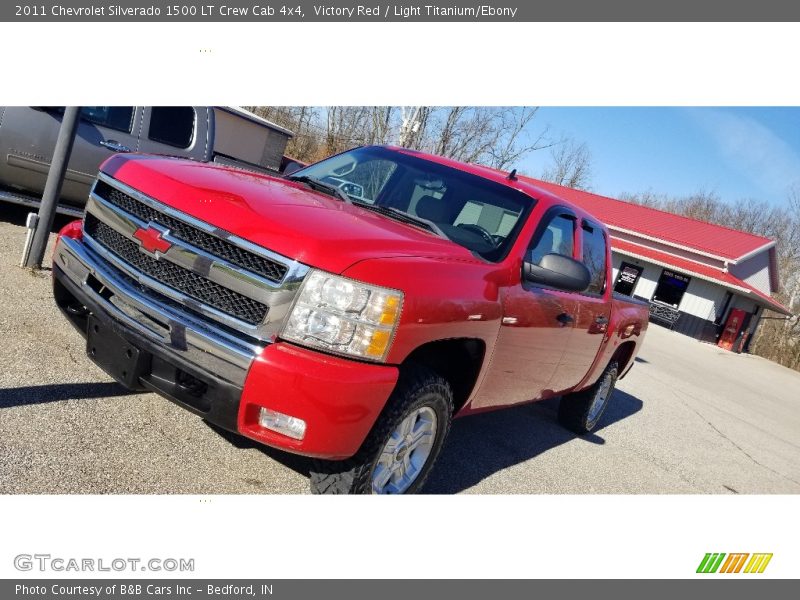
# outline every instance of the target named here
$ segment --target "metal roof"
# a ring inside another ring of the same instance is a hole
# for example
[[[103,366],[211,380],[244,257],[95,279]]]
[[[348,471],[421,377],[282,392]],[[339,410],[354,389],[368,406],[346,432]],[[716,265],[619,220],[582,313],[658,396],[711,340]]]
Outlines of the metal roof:
[[[702,221],[596,194],[526,177],[520,177],[592,213],[612,229],[617,229],[717,258],[730,262],[738,262],[773,246],[775,242],[771,239],[715,224]]]
[[[287,129],[253,113],[241,107],[233,106],[216,106],[215,108],[243,118],[257,124],[271,128],[284,134],[291,138],[295,135],[293,132]]]

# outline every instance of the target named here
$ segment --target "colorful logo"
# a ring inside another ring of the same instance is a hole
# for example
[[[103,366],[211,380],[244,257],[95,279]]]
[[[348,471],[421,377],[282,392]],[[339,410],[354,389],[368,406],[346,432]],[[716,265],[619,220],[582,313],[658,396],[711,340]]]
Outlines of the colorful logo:
[[[138,240],[142,249],[151,254],[164,253],[173,245],[162,237],[167,231],[159,229],[148,224],[145,228],[139,228],[134,232],[133,237]]]
[[[772,553],[733,553],[729,554],[721,553],[706,553],[696,570],[697,573],[760,573],[764,572],[773,555]]]

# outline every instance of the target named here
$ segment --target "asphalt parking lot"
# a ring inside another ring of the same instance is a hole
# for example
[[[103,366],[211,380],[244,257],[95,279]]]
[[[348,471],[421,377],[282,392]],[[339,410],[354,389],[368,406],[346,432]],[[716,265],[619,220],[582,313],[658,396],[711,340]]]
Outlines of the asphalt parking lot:
[[[563,430],[556,422],[556,404],[550,401],[456,420],[442,456],[426,487],[428,493],[746,493],[799,493],[800,484],[800,374],[754,356],[732,354],[652,325],[634,370],[619,386],[597,432],[583,439]],[[24,210],[0,204],[0,450],[0,493],[100,493],[217,494],[307,493],[307,461],[217,431],[192,414],[153,394],[128,394],[85,357],[83,340],[60,315],[52,301],[49,270],[34,274],[18,267],[25,233]]]

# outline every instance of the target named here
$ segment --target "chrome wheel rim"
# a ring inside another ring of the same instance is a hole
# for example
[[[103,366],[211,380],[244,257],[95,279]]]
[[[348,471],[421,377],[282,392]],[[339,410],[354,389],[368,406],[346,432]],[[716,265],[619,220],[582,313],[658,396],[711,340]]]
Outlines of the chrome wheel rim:
[[[591,406],[590,407],[588,417],[588,422],[591,423],[595,421],[600,415],[604,407],[607,402],[611,387],[612,382],[610,377],[606,377],[599,388]]]
[[[404,419],[390,435],[378,459],[372,475],[372,491],[376,494],[402,494],[415,482],[424,468],[432,451],[437,432],[437,418],[434,410],[426,406],[415,410]]]

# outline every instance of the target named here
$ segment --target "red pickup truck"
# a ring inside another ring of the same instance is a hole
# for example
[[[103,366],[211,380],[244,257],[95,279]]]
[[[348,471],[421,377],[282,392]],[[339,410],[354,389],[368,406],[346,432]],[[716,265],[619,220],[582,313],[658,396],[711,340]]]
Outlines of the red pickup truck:
[[[318,493],[406,493],[419,491],[439,455],[453,417],[559,396],[559,420],[570,430],[584,434],[597,426],[616,382],[631,368],[648,323],[647,306],[612,295],[608,231],[594,217],[518,176],[400,148],[362,147],[329,158],[281,178],[179,159],[146,155],[115,155],[105,162],[90,194],[84,219],[69,224],[60,232],[53,259],[54,298],[64,314],[86,338],[88,356],[127,388],[153,390],[221,427],[271,446],[312,457],[311,488]]]

